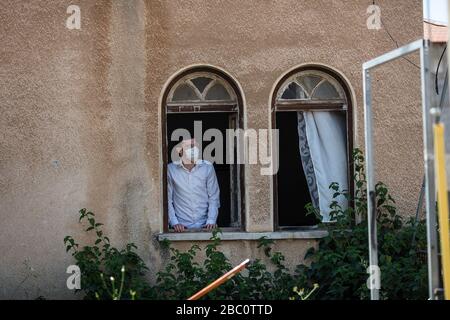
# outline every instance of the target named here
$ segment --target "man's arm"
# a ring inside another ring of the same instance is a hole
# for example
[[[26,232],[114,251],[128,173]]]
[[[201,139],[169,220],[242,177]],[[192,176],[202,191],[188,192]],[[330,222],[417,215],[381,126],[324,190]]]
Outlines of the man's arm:
[[[171,175],[169,169],[167,178],[168,188],[167,192],[168,196],[168,208],[169,224],[172,226],[178,225],[179,223],[175,213],[175,210],[173,204],[173,183]]]
[[[208,174],[207,181],[208,205],[208,216],[207,220],[206,225],[215,225],[218,215],[218,210],[220,206],[220,192],[218,183],[215,171],[212,164]]]

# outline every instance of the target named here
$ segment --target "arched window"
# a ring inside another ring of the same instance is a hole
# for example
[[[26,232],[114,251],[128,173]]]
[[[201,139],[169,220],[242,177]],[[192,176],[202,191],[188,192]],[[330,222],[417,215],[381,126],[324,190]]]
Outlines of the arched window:
[[[279,110],[286,110],[290,107],[295,109],[318,110],[322,109],[343,110],[347,110],[347,98],[343,88],[339,82],[328,74],[324,72],[311,70],[307,70],[298,72],[284,80],[277,92],[275,107]]]
[[[235,130],[242,127],[243,122],[242,115],[242,99],[237,85],[229,76],[213,68],[201,68],[191,69],[182,73],[172,80],[164,94],[162,116],[163,125],[164,191],[164,231],[169,231],[167,179],[167,166],[172,160],[172,153],[175,147],[183,138],[177,135],[179,129],[188,133],[191,137],[201,141],[201,151],[211,150],[213,146],[218,147],[212,152],[214,159],[203,158],[213,163],[220,190],[220,206],[217,223],[225,231],[241,231],[244,225],[243,219],[244,197],[244,165],[230,162],[227,154],[229,150],[226,139],[228,129]],[[217,138],[211,131],[221,135],[223,139]],[[223,157],[217,152],[220,147],[223,152]],[[231,157],[235,159],[235,153]],[[236,152],[234,147],[232,153]]]
[[[279,130],[279,143],[278,147],[279,163],[279,169],[273,180],[275,229],[294,228],[315,225],[318,221],[314,215],[308,215],[305,206],[309,204],[321,213],[323,222],[332,221],[330,205],[332,201],[337,200],[339,205],[345,207],[349,204],[342,198],[333,199],[334,191],[329,188],[331,183],[338,182],[341,189],[352,191],[350,165],[350,151],[352,147],[352,121],[350,93],[343,79],[336,73],[326,68],[317,66],[311,66],[297,69],[285,75],[277,85],[272,102],[272,127]]]
[[[226,105],[237,105],[237,100],[236,95],[232,87],[222,78],[216,75],[206,72],[195,72],[179,80],[170,91],[168,98],[168,106],[176,106],[188,104],[204,105],[213,105],[217,104]]]

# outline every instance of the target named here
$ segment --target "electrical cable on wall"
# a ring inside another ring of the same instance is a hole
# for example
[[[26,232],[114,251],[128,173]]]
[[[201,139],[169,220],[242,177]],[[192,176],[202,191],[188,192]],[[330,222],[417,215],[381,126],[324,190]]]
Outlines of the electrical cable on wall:
[[[438,77],[441,63],[442,63],[443,58],[445,53],[447,49],[447,45],[446,45],[441,55],[437,66],[435,82],[435,86],[437,95],[439,95]],[[448,70],[445,72],[448,73]],[[446,75],[447,77],[447,74]]]
[[[398,43],[389,31],[388,29],[383,21],[383,20],[380,16],[380,21],[385,31],[389,37],[395,45],[398,49],[399,48],[399,44]],[[409,63],[418,69],[420,69],[420,66],[419,66],[412,61],[406,57],[402,57],[402,59],[406,60]],[[373,5],[376,5],[375,0],[373,0]]]

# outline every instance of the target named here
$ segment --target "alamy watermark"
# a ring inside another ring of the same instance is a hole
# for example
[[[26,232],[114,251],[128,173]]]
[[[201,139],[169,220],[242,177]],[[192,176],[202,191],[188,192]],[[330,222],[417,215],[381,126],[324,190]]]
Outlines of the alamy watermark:
[[[75,30],[73,29],[80,30],[81,28],[81,11],[79,6],[77,5],[69,5],[66,10],[67,14],[71,14],[70,15],[66,20],[66,27],[70,30]]]
[[[368,7],[366,13],[370,15],[367,19],[366,24],[368,29],[371,30],[380,30],[382,26],[381,17],[381,8],[377,5],[373,4]]]
[[[81,272],[80,268],[76,265],[71,265],[67,267],[66,273],[70,274],[66,281],[66,285],[69,290],[80,290],[81,288]]]
[[[381,272],[379,266],[375,265],[372,265],[367,268],[367,272],[369,276],[366,283],[367,284],[367,288],[371,290],[375,289],[379,290],[381,286],[381,277],[380,279]]]
[[[187,129],[179,128],[174,130],[171,135],[170,141],[175,142],[190,140],[194,138],[201,153],[199,158],[217,164],[247,164],[254,165],[258,164],[262,167],[260,170],[260,175],[275,175],[279,170],[278,152],[279,134],[278,129],[226,129],[225,133],[217,128],[211,128],[203,132],[202,125],[202,121],[194,121],[194,137]],[[177,145],[171,149],[170,156],[172,162],[179,161],[181,156],[180,151],[180,147]]]

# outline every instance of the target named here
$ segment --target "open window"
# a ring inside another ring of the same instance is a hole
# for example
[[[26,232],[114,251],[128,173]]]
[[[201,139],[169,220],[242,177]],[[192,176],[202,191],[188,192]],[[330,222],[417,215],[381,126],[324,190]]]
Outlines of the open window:
[[[224,231],[241,231],[244,224],[243,220],[244,194],[244,166],[236,161],[230,163],[227,152],[232,152],[235,159],[237,150],[230,150],[226,140],[227,134],[226,130],[242,128],[242,99],[237,87],[231,78],[214,69],[204,68],[197,68],[185,72],[174,79],[169,86],[164,96],[164,105],[162,117],[163,123],[163,149],[164,167],[163,172],[164,204],[164,231],[169,231],[167,205],[167,166],[172,159],[171,153],[173,149],[183,138],[176,135],[177,129],[184,129],[193,138],[199,139],[199,133],[202,139],[202,152],[209,146],[221,146],[222,156],[218,156],[216,148],[209,148],[214,150],[212,154],[214,158],[213,164],[216,172],[220,190],[220,205],[217,224]],[[222,134],[223,139],[218,139],[213,135],[208,135],[211,131]],[[235,149],[238,144],[234,143]]]
[[[315,226],[320,220],[313,214],[308,214],[305,208],[308,204],[321,213],[323,222],[331,221],[329,204],[336,199],[341,207],[349,206],[344,197],[333,199],[334,192],[329,187],[331,183],[338,182],[341,189],[353,192],[353,188],[350,182],[351,173],[350,164],[350,150],[352,150],[352,119],[350,95],[345,83],[338,75],[323,67],[299,68],[287,74],[277,85],[272,102],[272,127],[279,130],[279,170],[273,178],[274,202],[274,229],[285,229]]]

